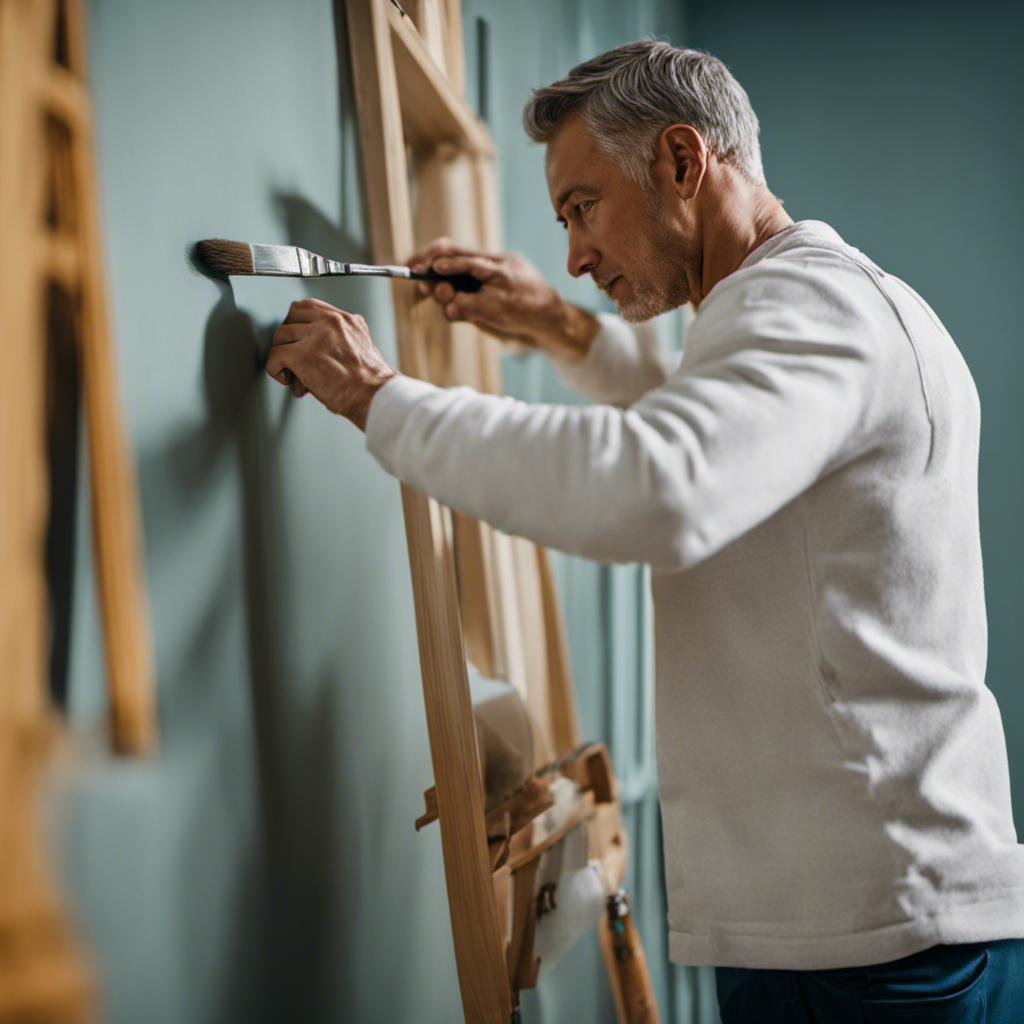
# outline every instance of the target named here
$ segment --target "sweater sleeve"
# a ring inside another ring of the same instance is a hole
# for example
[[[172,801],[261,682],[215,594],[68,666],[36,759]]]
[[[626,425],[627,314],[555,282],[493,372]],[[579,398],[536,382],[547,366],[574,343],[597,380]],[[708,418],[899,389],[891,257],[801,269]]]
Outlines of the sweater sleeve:
[[[394,378],[374,396],[367,425],[367,447],[387,471],[461,512],[541,544],[600,561],[647,563],[660,570],[679,570],[698,563],[760,523],[857,450],[870,400],[874,371],[866,324],[838,292],[824,303],[819,288],[787,281],[782,301],[773,301],[771,282],[761,278],[754,304],[744,303],[745,289],[724,289],[690,328],[696,350],[671,377],[626,410],[609,405],[581,407],[527,404],[511,398],[482,395],[468,388],[441,389],[406,377]]]
[[[597,312],[599,328],[585,357],[577,358],[552,354],[550,360],[564,381],[571,389],[595,402],[625,407],[640,399],[644,394],[665,382],[673,360],[661,350],[655,324],[650,322],[631,325],[611,313]]]

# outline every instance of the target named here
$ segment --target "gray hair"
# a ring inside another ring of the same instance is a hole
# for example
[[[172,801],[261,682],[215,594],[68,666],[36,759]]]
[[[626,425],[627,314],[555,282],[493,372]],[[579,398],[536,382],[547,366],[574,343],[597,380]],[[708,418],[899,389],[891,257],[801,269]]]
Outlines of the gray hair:
[[[702,51],[676,48],[663,41],[644,40],[617,47],[574,67],[565,78],[534,92],[523,113],[524,129],[534,142],[548,142],[563,119],[579,110],[600,151],[616,162],[629,177],[646,187],[650,185],[650,165],[654,158],[657,140],[664,129],[679,122],[699,130],[709,150],[721,160],[734,166],[757,185],[765,182],[758,139],[759,124],[746,93],[721,61]]]

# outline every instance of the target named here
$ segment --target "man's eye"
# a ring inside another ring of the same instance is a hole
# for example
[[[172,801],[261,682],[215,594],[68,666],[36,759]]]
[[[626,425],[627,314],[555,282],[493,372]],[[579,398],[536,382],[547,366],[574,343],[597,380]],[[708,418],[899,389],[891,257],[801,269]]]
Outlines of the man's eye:
[[[585,200],[576,205],[576,212],[580,214],[588,212],[595,202],[595,200]]]

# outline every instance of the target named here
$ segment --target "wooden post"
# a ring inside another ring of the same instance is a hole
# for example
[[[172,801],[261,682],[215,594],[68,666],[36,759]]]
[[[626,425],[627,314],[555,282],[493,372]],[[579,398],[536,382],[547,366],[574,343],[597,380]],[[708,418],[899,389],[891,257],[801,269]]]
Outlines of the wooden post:
[[[45,697],[47,610],[43,543],[48,507],[45,432],[45,266],[48,254],[42,235],[45,124],[39,97],[53,24],[53,4],[0,0],[0,247],[5,271],[0,276],[0,304],[6,320],[6,357],[18,371],[0,406],[0,662],[3,674],[0,689],[0,921],[0,1021],[43,1020],[57,1024],[79,1024],[90,1018],[91,986],[49,878],[38,821],[38,787],[47,750],[58,729]]]
[[[534,947],[536,908],[535,881],[540,855],[585,820],[591,856],[600,860],[611,892],[617,891],[625,868],[626,846],[608,753],[599,743],[579,752],[579,733],[565,634],[547,554],[535,545],[460,516],[454,518],[435,501],[402,486],[427,721],[435,779],[416,829],[439,820],[459,984],[467,1021],[505,1024],[518,1006],[518,990],[536,984],[538,962]],[[345,6],[375,261],[396,264],[440,234],[468,246],[492,250],[500,247],[492,145],[485,129],[464,103],[459,0],[416,0],[405,19],[388,0],[348,0]],[[466,668],[463,626],[470,656],[481,672],[508,680],[521,691],[533,724],[536,778],[495,808],[490,849]],[[466,324],[449,325],[430,302],[416,305],[413,288],[399,282],[393,292],[400,367],[404,373],[445,386],[465,383],[483,392],[502,393],[498,344]],[[657,1016],[638,940],[626,974],[613,946],[605,958],[622,1024],[655,1024]],[[544,780],[560,766],[582,789],[566,821],[533,842],[535,818],[554,803]],[[406,148],[414,152],[419,200],[414,226]],[[457,545],[458,585],[450,538]]]
[[[115,362],[108,322],[93,154],[92,120],[85,88],[79,88],[76,115],[66,112],[72,131],[73,172],[76,182],[77,230],[74,236],[80,270],[79,291],[81,299],[82,361],[91,484],[93,539],[105,635],[113,746],[119,753],[150,754],[156,747],[155,672],[141,553],[141,535],[134,467],[128,456],[120,410]],[[85,81],[85,43],[81,0],[65,0],[74,65],[68,76],[81,83]]]
[[[92,986],[49,879],[37,818],[37,790],[48,748],[63,731],[46,698],[47,597],[44,570],[44,540],[50,500],[47,482],[46,355],[52,296],[61,295],[62,324],[81,348],[92,476],[94,543],[106,641],[113,745],[122,752],[151,750],[155,741],[151,651],[139,560],[134,477],[123,446],[112,351],[107,331],[93,168],[90,105],[84,79],[85,43],[81,0],[0,0],[0,224],[4,271],[0,276],[0,305],[7,321],[7,355],[18,376],[0,405],[0,651],[0,837],[0,1020],[79,1024],[92,1018]]]
[[[402,489],[428,729],[430,740],[456,961],[466,1021],[475,1024],[507,1024],[511,1002],[484,828],[484,806],[455,582],[454,565],[443,520],[445,512],[435,501],[403,484]],[[346,3],[365,178],[370,201],[374,260],[383,263],[397,262],[412,254],[413,237],[405,150],[387,11],[373,0]],[[422,350],[422,331],[413,310],[411,289],[397,283],[394,294],[401,369],[413,375],[423,377],[427,366]]]

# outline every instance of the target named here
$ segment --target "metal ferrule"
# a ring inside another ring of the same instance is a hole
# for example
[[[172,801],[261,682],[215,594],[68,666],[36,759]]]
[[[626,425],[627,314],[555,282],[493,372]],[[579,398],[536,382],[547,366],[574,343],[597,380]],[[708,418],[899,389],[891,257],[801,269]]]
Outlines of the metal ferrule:
[[[299,247],[267,244],[250,243],[254,271],[256,275],[314,277],[334,275],[378,276],[408,278],[412,272],[405,266],[376,266],[344,263],[331,260]]]
[[[347,267],[348,265],[327,259],[319,255],[300,248],[296,248],[299,264],[301,268],[302,276],[322,276],[348,273]]]
[[[259,275],[316,277],[331,274],[345,274],[347,265],[326,259],[299,247],[267,244],[250,243],[254,272]]]

